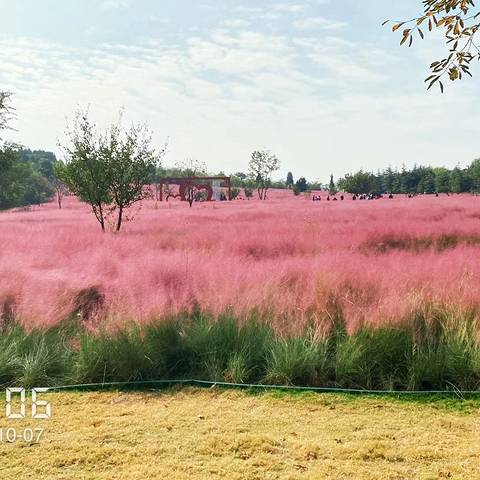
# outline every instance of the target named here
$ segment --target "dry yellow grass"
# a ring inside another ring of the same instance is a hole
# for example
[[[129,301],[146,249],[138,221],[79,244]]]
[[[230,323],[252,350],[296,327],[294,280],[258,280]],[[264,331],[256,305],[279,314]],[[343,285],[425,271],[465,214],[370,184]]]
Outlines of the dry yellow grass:
[[[440,478],[473,479],[480,478],[480,413],[474,403],[462,412],[437,403],[411,403],[376,397],[353,398],[334,394],[316,394],[281,396],[269,394],[253,396],[241,391],[182,389],[156,392],[49,393],[42,396],[52,404],[52,418],[43,420],[7,419],[2,410],[0,427],[21,431],[29,427],[46,429],[37,444],[28,444],[21,439],[12,443],[0,442],[0,478],[105,479],[298,479],[436,479]]]

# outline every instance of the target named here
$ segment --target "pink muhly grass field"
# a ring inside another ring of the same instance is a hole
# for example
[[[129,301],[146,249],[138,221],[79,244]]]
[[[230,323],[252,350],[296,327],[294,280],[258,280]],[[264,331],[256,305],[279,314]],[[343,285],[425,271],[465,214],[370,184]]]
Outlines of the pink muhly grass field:
[[[295,197],[290,190],[270,190],[268,200],[196,203],[190,209],[186,202],[156,203],[152,200],[145,201],[135,220],[125,224],[119,234],[103,233],[89,208],[72,197],[65,198],[62,210],[53,202],[25,211],[0,212],[0,309],[8,303],[26,326],[52,325],[72,314],[80,290],[94,286],[105,297],[101,308],[91,313],[92,322],[101,318],[109,324],[117,325],[129,320],[142,322],[198,307],[215,315],[228,310],[243,320],[255,309],[259,315],[271,318],[279,330],[300,329],[310,318],[320,322],[332,317],[332,305],[340,306],[351,329],[363,322],[378,324],[400,320],[433,303],[464,309],[480,305],[480,239],[480,199],[468,195],[383,198],[369,201],[353,201],[348,194],[344,201],[327,202],[323,191],[321,202],[314,202],[304,196]],[[399,240],[416,245],[415,240],[436,239],[442,235],[450,235],[460,239],[455,247],[443,249],[434,246],[422,248],[384,248]]]

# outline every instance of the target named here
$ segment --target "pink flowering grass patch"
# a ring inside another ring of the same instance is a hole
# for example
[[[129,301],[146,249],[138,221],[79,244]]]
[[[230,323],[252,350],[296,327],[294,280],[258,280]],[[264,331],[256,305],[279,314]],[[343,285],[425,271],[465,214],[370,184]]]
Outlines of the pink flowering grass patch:
[[[28,326],[51,325],[73,314],[92,321],[101,320],[115,326],[130,320],[142,322],[198,307],[217,316],[228,309],[242,321],[255,311],[258,316],[271,318],[279,331],[299,330],[312,318],[319,326],[331,320],[340,310],[351,330],[363,323],[379,324],[398,321],[433,303],[454,305],[467,309],[480,303],[480,246],[475,240],[480,237],[480,199],[468,195],[403,197],[356,201],[349,195],[343,200],[326,202],[327,192],[321,192],[322,200],[314,202],[305,195],[295,196],[288,190],[269,190],[267,202],[256,199],[188,204],[177,200],[160,203],[145,200],[134,221],[126,223],[119,234],[103,233],[87,206],[68,196],[60,210],[54,202],[26,211],[0,212],[0,308],[11,311]]]

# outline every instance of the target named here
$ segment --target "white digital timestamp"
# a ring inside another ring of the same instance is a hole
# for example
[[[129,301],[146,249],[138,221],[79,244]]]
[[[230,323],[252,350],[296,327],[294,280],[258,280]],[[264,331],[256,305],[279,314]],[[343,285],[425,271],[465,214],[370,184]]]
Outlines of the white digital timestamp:
[[[0,427],[0,443],[5,442],[11,443],[22,440],[28,443],[38,443],[44,431],[44,428],[25,428],[22,430],[9,427],[4,429],[5,428]]]
[[[17,419],[21,419],[26,417],[26,389],[19,387],[11,387],[6,389],[6,418]],[[31,418],[38,419],[45,419],[51,417],[51,405],[47,402],[38,398],[39,393],[48,391],[48,388],[31,388]],[[11,406],[15,399],[15,394],[19,394],[20,405]]]
[[[31,400],[27,401],[26,394],[26,389],[19,387],[11,387],[6,389],[6,399],[5,418],[10,419],[50,419],[52,414],[50,403],[39,398],[39,394],[48,390],[47,388],[33,388],[30,390],[31,396]],[[45,428],[37,428],[29,427],[25,428],[3,427],[0,426],[0,443],[6,442],[11,443],[18,441],[23,441],[29,443],[39,443]]]

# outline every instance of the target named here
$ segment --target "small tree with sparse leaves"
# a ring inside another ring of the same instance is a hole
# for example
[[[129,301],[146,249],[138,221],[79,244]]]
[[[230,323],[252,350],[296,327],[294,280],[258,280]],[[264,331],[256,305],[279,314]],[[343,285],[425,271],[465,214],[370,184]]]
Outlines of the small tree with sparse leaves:
[[[116,213],[115,232],[120,230],[126,212],[136,203],[152,195],[149,187],[151,171],[158,166],[161,156],[165,153],[166,147],[157,155],[150,147],[151,137],[146,124],[132,125],[128,131],[123,132],[121,125],[123,110],[121,110],[118,123],[113,125],[104,133],[100,132],[95,125],[90,122],[87,111],[77,110],[72,131],[68,127],[66,133],[68,141],[65,145],[58,144],[65,153],[65,162],[57,162],[54,167],[54,174],[57,179],[64,183],[71,192],[90,205],[95,216],[104,232],[108,215]]]
[[[259,198],[260,199],[265,201],[268,189],[271,185],[271,176],[273,172],[279,170],[280,166],[280,162],[275,155],[271,154],[269,150],[265,150],[261,151],[256,151],[252,152],[251,159],[249,163],[249,172],[251,177],[255,182]]]
[[[194,158],[188,158],[181,162],[177,162],[175,166],[181,171],[181,176],[184,177],[187,184],[185,191],[185,197],[191,208],[194,201],[202,199],[202,192],[197,187],[194,180],[196,178],[206,177],[208,170],[206,164]]]

